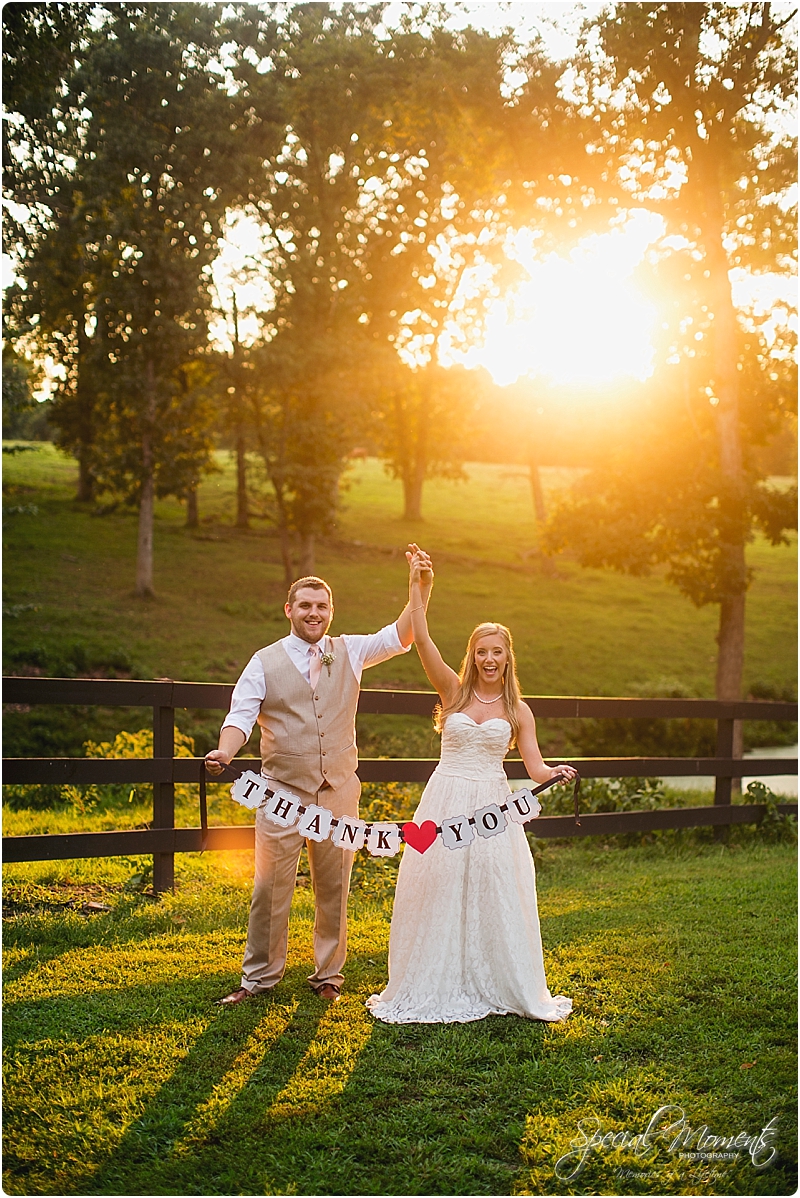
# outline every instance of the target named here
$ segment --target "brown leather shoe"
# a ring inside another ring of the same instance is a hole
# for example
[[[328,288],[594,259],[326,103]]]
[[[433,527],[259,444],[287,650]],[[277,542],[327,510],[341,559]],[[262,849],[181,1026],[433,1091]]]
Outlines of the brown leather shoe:
[[[339,1001],[341,994],[340,987],[332,983],[325,983],[314,991],[317,996],[327,1001],[334,1002]]]
[[[228,1006],[233,1006],[249,998],[254,997],[254,993],[242,987],[241,987],[228,995],[216,1001],[215,1005]]]

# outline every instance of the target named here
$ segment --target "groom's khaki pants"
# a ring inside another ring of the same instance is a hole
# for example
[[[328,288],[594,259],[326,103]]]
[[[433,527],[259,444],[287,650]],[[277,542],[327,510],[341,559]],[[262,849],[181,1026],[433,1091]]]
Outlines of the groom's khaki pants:
[[[255,828],[255,875],[241,985],[252,993],[272,989],[283,976],[287,958],[289,917],[299,859],[304,840],[294,828],[281,828],[269,821],[259,808]],[[315,898],[314,953],[315,970],[308,980],[315,990],[327,982],[341,986],[347,943],[347,901],[354,853],[336,847],[329,838],[320,843],[309,840],[307,844],[311,875]],[[325,788],[315,795],[288,787],[305,805],[316,803],[332,811],[335,817],[345,815],[357,817],[361,783],[354,774],[340,789]]]

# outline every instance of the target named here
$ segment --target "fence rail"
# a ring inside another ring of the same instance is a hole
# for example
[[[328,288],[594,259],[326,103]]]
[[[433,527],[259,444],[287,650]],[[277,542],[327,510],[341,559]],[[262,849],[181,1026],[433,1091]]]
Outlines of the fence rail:
[[[198,782],[202,759],[174,757],[175,708],[228,710],[233,687],[229,684],[160,681],[27,678],[4,678],[4,703],[20,706],[53,705],[148,707],[153,711],[154,753],[150,759],[14,758],[3,760],[4,782],[14,784],[82,784],[151,783],[153,787],[153,819],[151,828],[127,831],[57,834],[3,838],[3,855],[7,863],[153,853],[155,890],[171,889],[174,882],[174,853],[201,850],[201,829],[174,827],[174,784]],[[690,718],[717,721],[716,757],[677,758],[612,757],[602,758],[563,757],[588,778],[616,776],[708,776],[716,778],[714,806],[584,815],[578,828],[570,817],[541,817],[529,825],[539,837],[592,836],[670,828],[726,825],[758,821],[765,813],[764,805],[731,804],[732,779],[745,776],[797,774],[797,759],[751,758],[744,760],[733,756],[735,720],[797,721],[797,704],[762,701],[721,702],[701,699],[645,699],[557,696],[524,697],[537,718]],[[359,702],[360,714],[430,716],[437,700],[431,692],[363,690]],[[426,781],[437,764],[435,759],[360,759],[358,773],[363,782]],[[210,827],[206,849],[210,851],[253,848],[253,826]],[[527,776],[522,760],[505,761],[506,776],[516,780]],[[237,758],[237,764],[259,771],[260,760]],[[796,804],[780,804],[781,812],[797,812]]]
[[[5,677],[3,700],[7,703],[35,705],[54,704],[113,707],[118,706],[189,708],[229,710],[233,684],[185,682],[166,680],[149,681],[94,679],[62,679],[35,677]],[[793,721],[797,719],[797,703],[751,700],[731,702],[702,699],[650,699],[560,696],[525,697],[536,715],[548,718],[611,718],[615,717],[720,719]],[[359,702],[359,714],[431,715],[437,700],[437,695],[426,691],[362,690]]]

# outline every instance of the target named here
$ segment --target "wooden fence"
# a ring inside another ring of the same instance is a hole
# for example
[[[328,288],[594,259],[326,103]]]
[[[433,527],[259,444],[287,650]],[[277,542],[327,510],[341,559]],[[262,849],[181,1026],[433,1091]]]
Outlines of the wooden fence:
[[[171,889],[174,883],[174,853],[201,850],[201,829],[174,827],[174,784],[198,783],[201,758],[174,757],[175,708],[228,710],[233,687],[228,684],[82,679],[4,678],[4,702],[25,706],[48,704],[153,708],[153,757],[149,759],[21,758],[3,760],[4,782],[12,784],[77,784],[148,783],[153,785],[153,819],[150,828],[143,830],[10,837],[2,839],[5,862],[70,859],[153,853],[155,890]],[[606,835],[662,829],[756,822],[764,816],[764,805],[731,804],[732,779],[744,776],[797,774],[797,759],[733,758],[735,720],[797,721],[797,705],[783,702],[747,701],[728,703],[699,699],[654,699],[547,697],[525,697],[538,718],[691,718],[717,721],[716,756],[708,758],[560,758],[573,764],[584,778],[631,776],[712,776],[716,778],[714,806],[584,815],[578,828],[570,816],[541,817],[529,825],[539,837]],[[359,713],[430,716],[437,698],[431,692],[362,690],[359,703]],[[436,759],[361,759],[358,772],[363,782],[427,781],[436,764]],[[249,849],[254,844],[253,826],[210,827],[207,850]],[[526,777],[523,761],[509,759],[504,763],[509,779]],[[236,758],[238,765],[260,771],[259,760]],[[782,812],[797,812],[796,802],[779,805]]]

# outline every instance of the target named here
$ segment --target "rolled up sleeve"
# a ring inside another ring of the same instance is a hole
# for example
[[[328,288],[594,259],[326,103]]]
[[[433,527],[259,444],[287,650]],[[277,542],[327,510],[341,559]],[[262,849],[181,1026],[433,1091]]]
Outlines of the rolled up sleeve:
[[[411,646],[403,646],[395,622],[383,628],[374,634],[358,635],[347,634],[343,636],[354,673],[359,680],[363,670],[393,657],[410,651]]]
[[[235,727],[242,731],[247,741],[257,720],[263,700],[266,696],[266,683],[263,666],[258,656],[254,654],[242,673],[233,690],[230,710],[222,725],[223,730],[226,727]]]

